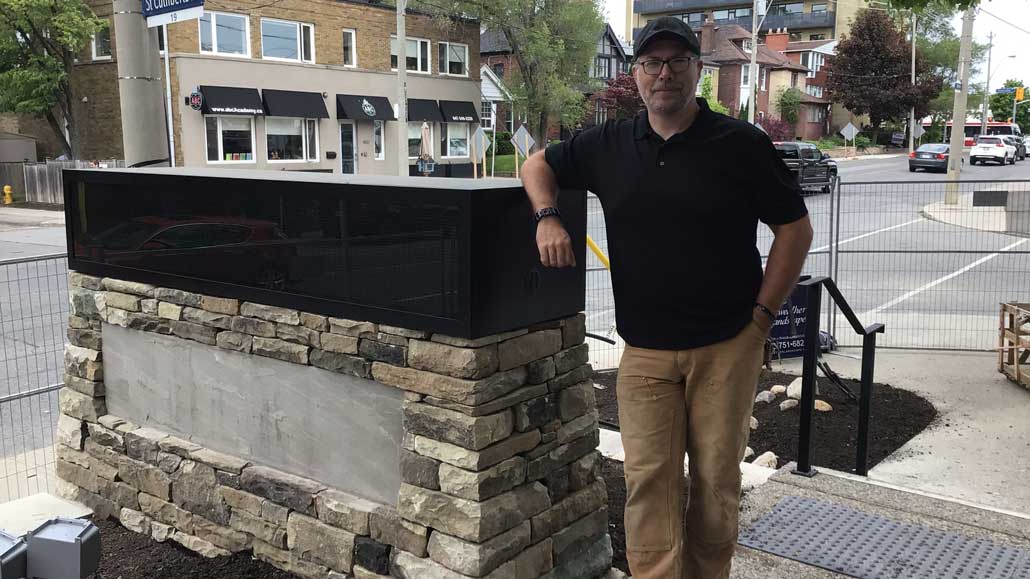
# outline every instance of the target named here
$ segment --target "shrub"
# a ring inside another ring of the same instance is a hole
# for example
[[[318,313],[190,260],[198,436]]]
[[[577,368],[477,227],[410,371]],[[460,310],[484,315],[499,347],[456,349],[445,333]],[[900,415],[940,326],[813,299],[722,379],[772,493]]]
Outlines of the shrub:
[[[872,143],[871,139],[867,136],[862,134],[856,136],[855,142],[855,146],[859,149],[865,149],[871,145]]]
[[[766,118],[759,122],[772,141],[787,141],[794,140],[795,134],[795,128],[788,122],[780,119]]]
[[[511,142],[512,135],[507,132],[496,132],[494,141],[497,155],[507,155],[514,154],[515,150],[514,146]]]

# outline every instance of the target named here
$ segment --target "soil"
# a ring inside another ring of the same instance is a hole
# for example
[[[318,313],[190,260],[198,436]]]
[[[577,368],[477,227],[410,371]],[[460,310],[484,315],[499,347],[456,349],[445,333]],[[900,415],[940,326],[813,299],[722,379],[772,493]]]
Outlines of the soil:
[[[173,542],[158,543],[149,537],[127,530],[114,520],[106,520],[98,523],[101,533],[102,557],[96,579],[299,579],[294,575],[277,569],[266,563],[254,559],[249,552],[211,559],[197,555]]]
[[[871,409],[868,455],[869,469],[879,463],[936,420],[937,412],[930,402],[914,393],[874,382]],[[812,454],[813,465],[845,472],[855,472],[859,404],[820,374],[818,399],[828,402],[834,409],[830,412],[815,412],[813,421]],[[779,405],[787,396],[781,393],[773,403],[756,403],[753,415],[759,422],[758,429],[751,432],[748,446],[755,451],[756,457],[770,450],[778,456],[778,468],[796,459],[799,428],[799,408],[781,412]],[[618,429],[618,409],[615,389],[616,371],[596,372],[593,380],[602,389],[595,391],[602,428]],[[763,370],[755,394],[776,385],[788,386],[797,376]],[[857,380],[843,379],[844,384],[857,395],[861,390]]]

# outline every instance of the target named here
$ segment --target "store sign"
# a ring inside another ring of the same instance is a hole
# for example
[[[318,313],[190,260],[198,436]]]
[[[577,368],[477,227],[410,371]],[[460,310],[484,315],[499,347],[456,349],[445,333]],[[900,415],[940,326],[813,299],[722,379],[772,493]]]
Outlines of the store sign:
[[[190,106],[193,110],[200,111],[203,105],[203,95],[199,91],[195,91],[190,94],[188,101]]]
[[[366,99],[362,99],[362,109],[365,114],[370,117],[375,117],[377,112],[374,106]]]
[[[177,22],[202,18],[203,12],[204,0],[142,0],[142,12],[147,21],[147,26],[152,28]]]

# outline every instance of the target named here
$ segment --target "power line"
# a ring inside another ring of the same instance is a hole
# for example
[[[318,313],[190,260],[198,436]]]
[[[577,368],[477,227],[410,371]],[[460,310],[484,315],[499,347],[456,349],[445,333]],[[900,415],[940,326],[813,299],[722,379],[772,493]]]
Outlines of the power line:
[[[1025,29],[1015,25],[1009,21],[994,14],[981,7],[979,10],[980,11],[1010,26],[1026,34],[1030,35],[1030,30]]]

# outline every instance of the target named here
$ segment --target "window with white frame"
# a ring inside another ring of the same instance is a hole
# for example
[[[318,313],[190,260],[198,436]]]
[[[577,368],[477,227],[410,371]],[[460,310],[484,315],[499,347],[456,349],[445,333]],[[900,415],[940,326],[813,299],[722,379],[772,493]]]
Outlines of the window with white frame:
[[[827,12],[827,4],[824,3],[820,4],[813,4],[811,7],[811,12],[816,13],[823,12]]]
[[[352,29],[345,29],[342,31],[343,37],[343,65],[349,67],[357,67],[356,31]]]
[[[767,75],[768,69],[762,68],[760,70],[760,88],[763,92],[767,90]]]
[[[469,53],[467,45],[463,44],[447,42],[440,42],[438,45],[438,72],[443,75],[460,76],[468,76],[468,57]]]
[[[513,110],[508,110],[507,113],[506,129],[509,135],[514,135],[514,126],[515,116]]]
[[[380,120],[374,121],[373,134],[374,155],[375,160],[385,160],[385,134],[384,121]]]
[[[798,73],[796,72],[792,72],[791,75],[791,87],[797,87],[798,83]]]
[[[484,129],[492,131],[494,128],[494,103],[491,101],[483,100],[481,104],[481,109],[480,113],[481,125]]]
[[[823,87],[816,85],[807,85],[805,89],[806,93],[814,97],[822,98],[823,94]]]
[[[304,119],[273,117],[265,118],[267,149],[267,161],[272,162],[297,162],[318,161],[318,138],[317,119]]]
[[[201,53],[250,57],[249,20],[247,16],[233,14],[212,12],[205,12],[202,17],[198,20],[200,32],[200,49]]]
[[[467,157],[469,154],[468,144],[469,134],[469,125],[466,123],[443,123],[441,126],[441,157],[448,158]]]
[[[752,52],[753,47],[752,42],[750,39],[746,39],[742,41],[742,47],[744,52],[748,54]]]
[[[611,65],[611,59],[604,56],[596,56],[595,61],[594,78],[605,79],[611,78],[612,74]]]
[[[595,100],[595,125],[600,125],[604,123],[607,119],[607,109],[601,100]]]
[[[254,151],[254,117],[234,116],[205,116],[207,160],[210,164],[228,162],[251,163],[255,162]]]
[[[741,67],[741,87],[748,87],[750,82],[750,64],[742,64]]]
[[[406,57],[406,70],[413,72],[428,74],[430,73],[430,41],[425,39],[411,38],[407,38]],[[391,68],[397,71],[398,53],[396,36],[391,36]]]
[[[408,122],[408,155],[409,159],[413,159],[418,158],[421,150],[422,138],[422,122]],[[432,133],[433,135],[432,123],[430,123],[430,138],[427,144],[430,155],[433,155],[432,142]]]
[[[808,112],[807,117],[808,122],[821,122],[825,121],[826,115],[826,110],[821,106],[809,106],[811,107],[806,107]]]
[[[112,57],[110,25],[107,25],[93,36],[92,43],[92,60],[96,61],[103,60],[110,60]]]
[[[314,63],[314,29],[313,25],[296,22],[262,18],[261,23],[261,33],[262,55],[263,59],[295,61],[310,63]]]

